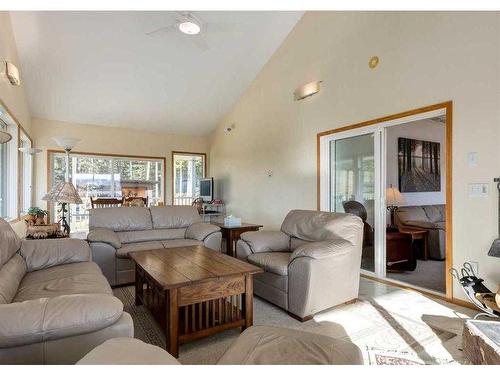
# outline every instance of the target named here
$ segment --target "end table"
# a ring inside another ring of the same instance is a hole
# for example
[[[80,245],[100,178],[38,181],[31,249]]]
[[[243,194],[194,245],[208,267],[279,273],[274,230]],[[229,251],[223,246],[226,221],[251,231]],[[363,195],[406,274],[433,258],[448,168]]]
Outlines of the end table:
[[[221,228],[222,237],[226,242],[226,254],[230,256],[236,257],[237,256],[236,252],[236,248],[233,242],[237,241],[242,233],[250,231],[257,231],[264,225],[256,224],[242,223],[241,226],[236,227],[232,227],[226,226],[223,223],[213,222],[211,223],[218,226]]]

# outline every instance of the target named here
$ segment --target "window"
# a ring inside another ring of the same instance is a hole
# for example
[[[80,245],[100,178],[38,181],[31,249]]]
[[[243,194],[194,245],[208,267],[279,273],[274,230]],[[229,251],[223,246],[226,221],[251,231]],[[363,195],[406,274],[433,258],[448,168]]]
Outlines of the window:
[[[20,164],[21,162],[21,177],[22,185],[21,208],[21,213],[27,213],[28,209],[32,206],[32,194],[33,160],[33,156],[28,153],[21,153]],[[19,145],[23,148],[32,148],[32,142],[28,135],[21,129],[20,136],[20,140]]]
[[[74,153],[70,155],[69,176],[84,204],[76,205],[70,205],[70,225],[73,231],[88,229],[88,211],[91,207],[90,197],[107,197],[120,198],[128,196],[148,197],[148,205],[156,205],[164,200],[164,158],[147,158],[119,157],[104,155],[83,155]],[[59,182],[63,182],[65,178],[65,154],[61,152],[52,152],[50,157],[51,169],[51,180],[52,186]],[[57,219],[54,210],[52,206],[52,215]]]
[[[172,164],[173,182],[173,187],[174,205],[190,205],[195,198],[199,197],[200,193],[200,187],[199,180],[205,177],[206,167],[206,154],[201,154],[189,153],[173,152]]]
[[[0,105],[0,129],[6,131],[12,135],[12,140],[4,144],[0,144],[0,217],[10,221],[18,217],[18,153],[17,147],[18,141],[18,126]]]

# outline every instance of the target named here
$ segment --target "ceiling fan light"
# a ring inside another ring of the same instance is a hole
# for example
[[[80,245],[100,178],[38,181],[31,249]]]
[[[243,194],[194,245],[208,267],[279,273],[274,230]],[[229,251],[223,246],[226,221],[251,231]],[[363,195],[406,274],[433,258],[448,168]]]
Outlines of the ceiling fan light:
[[[201,30],[200,26],[196,23],[191,21],[184,21],[186,22],[181,22],[178,27],[180,31],[186,34],[190,35],[194,35],[198,34]]]

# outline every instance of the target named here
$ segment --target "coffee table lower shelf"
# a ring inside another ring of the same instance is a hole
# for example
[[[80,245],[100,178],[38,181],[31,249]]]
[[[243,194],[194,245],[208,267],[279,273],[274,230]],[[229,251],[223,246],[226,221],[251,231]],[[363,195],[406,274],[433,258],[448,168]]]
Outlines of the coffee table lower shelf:
[[[175,357],[178,357],[179,344],[185,343],[230,329],[240,328],[244,330],[253,324],[253,279],[251,274],[219,278],[177,288],[165,290],[138,265],[136,265],[136,292],[135,301],[136,305],[145,305],[165,331],[166,337],[166,350]]]

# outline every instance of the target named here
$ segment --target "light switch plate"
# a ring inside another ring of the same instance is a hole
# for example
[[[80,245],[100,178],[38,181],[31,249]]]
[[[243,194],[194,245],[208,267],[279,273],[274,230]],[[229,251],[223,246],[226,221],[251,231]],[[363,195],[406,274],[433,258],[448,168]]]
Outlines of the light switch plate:
[[[468,186],[468,193],[469,197],[477,198],[482,197],[487,197],[489,194],[489,184],[487,183],[470,183]]]
[[[468,165],[471,167],[476,167],[478,163],[478,153],[476,152],[469,152],[468,155],[467,159],[468,161]]]

